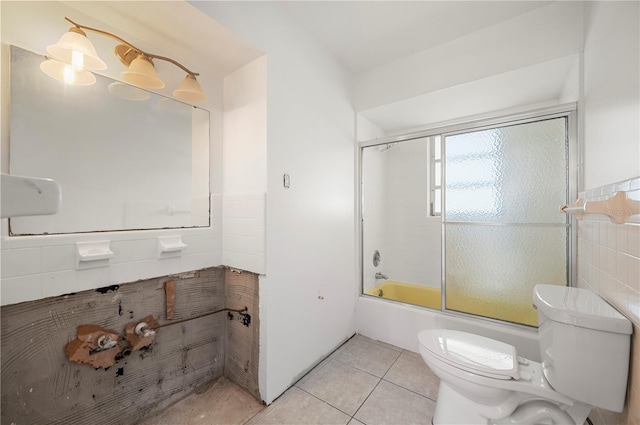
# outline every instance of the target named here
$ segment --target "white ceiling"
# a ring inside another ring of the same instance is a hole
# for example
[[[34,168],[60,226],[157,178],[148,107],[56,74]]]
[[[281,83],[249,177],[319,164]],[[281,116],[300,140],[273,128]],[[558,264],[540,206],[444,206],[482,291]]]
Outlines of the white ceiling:
[[[460,85],[439,90],[405,100],[362,111],[361,115],[376,125],[387,134],[402,133],[409,129],[417,129],[422,126],[433,123],[448,124],[461,117],[479,117],[488,112],[507,111],[516,112],[519,107],[530,109],[535,106],[540,107],[548,106],[558,100],[558,96],[566,88],[570,90],[561,101],[566,102],[576,101],[578,72],[577,55],[571,55],[546,62],[495,75]],[[506,88],[507,96],[503,93],[497,94],[497,87]],[[566,87],[567,79],[576,84]]]
[[[552,1],[287,1],[279,4],[289,15],[310,31],[315,38],[338,57],[353,73],[357,74],[444,43],[526,13],[550,3]]]
[[[553,1],[302,1],[273,2],[309,32],[355,74],[359,73],[456,39],[531,11]],[[169,52],[179,52],[179,57],[189,65],[197,63],[219,76],[224,76],[258,56],[262,53],[245,44],[225,28],[196,11],[194,7],[183,1],[63,1],[66,5],[111,23],[143,40],[143,50],[147,45]],[[202,43],[201,40],[217,40],[212,43]],[[68,24],[60,19],[63,27]],[[150,13],[154,20],[147,19]]]

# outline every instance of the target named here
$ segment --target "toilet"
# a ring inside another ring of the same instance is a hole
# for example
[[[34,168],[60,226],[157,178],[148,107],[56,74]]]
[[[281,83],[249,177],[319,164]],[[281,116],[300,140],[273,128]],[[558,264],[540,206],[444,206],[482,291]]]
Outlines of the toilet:
[[[591,409],[597,407],[619,412],[624,408],[629,361],[631,322],[598,295],[590,290],[562,286],[539,284],[534,287],[533,302],[538,311],[539,326],[538,331],[541,363],[519,356],[515,347],[505,343],[470,333],[446,329],[430,329],[418,333],[418,349],[426,364],[441,379],[433,421],[433,425],[456,424],[560,424],[583,425]]]

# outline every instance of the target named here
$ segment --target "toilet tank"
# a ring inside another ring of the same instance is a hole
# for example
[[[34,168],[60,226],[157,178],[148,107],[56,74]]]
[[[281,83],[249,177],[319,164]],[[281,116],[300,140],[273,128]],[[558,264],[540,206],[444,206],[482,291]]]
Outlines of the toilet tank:
[[[576,400],[593,406],[619,412],[623,410],[627,385],[627,378],[629,366],[630,338],[632,331],[632,323],[596,293],[586,289],[540,284],[535,286],[533,294],[533,302],[538,312],[539,326],[538,331],[541,357],[544,376],[555,390]]]

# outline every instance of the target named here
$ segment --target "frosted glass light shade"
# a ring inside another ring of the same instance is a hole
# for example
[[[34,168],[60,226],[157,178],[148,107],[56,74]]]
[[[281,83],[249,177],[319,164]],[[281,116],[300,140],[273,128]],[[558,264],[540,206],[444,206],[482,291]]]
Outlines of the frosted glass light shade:
[[[86,86],[94,84],[96,81],[96,77],[89,71],[79,71],[74,69],[71,65],[59,61],[57,60],[49,59],[42,62],[40,65],[41,70],[47,75],[57,80],[67,84],[81,86]]]
[[[128,70],[124,71],[120,74],[124,81],[139,87],[155,89],[165,88],[165,84],[159,77],[156,72],[153,64],[150,59],[142,55],[138,55],[138,57],[133,60],[129,66]]]
[[[74,51],[83,54],[83,66],[81,71],[88,70],[103,70],[107,68],[106,63],[100,59],[92,43],[86,36],[84,32],[72,26],[69,32],[65,33],[56,44],[47,47],[47,51],[56,59],[67,64],[71,64]]]
[[[207,96],[203,93],[202,89],[194,75],[188,74],[178,87],[173,93],[174,96],[179,99],[188,102],[196,103],[199,102],[204,102],[207,100]]]

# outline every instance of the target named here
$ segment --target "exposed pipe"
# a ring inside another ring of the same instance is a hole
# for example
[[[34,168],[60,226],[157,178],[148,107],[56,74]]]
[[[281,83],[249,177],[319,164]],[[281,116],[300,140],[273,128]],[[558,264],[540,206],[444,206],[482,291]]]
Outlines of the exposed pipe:
[[[233,312],[246,315],[248,312],[248,308],[246,307],[242,309],[235,309],[225,308],[211,312],[196,316],[184,319],[171,321],[163,324],[158,325],[157,328],[160,328],[174,325],[197,319],[216,314],[222,312]]]

